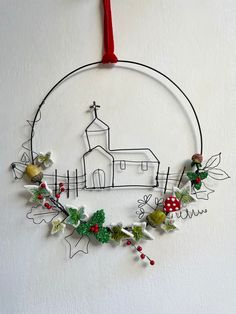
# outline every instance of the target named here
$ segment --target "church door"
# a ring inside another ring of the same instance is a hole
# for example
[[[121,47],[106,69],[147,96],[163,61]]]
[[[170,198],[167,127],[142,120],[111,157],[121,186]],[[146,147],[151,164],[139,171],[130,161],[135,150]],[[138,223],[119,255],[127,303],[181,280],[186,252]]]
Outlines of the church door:
[[[93,187],[96,188],[100,189],[105,188],[105,172],[101,169],[97,169],[93,172],[92,176],[94,177],[92,177],[93,181]]]

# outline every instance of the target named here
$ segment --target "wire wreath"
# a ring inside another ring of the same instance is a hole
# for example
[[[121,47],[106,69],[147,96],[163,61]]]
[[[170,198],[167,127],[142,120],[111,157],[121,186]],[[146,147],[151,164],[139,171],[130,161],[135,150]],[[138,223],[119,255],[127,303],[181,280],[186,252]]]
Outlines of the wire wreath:
[[[123,243],[131,247],[140,255],[140,259],[153,265],[155,261],[145,254],[141,246],[137,244],[140,240],[154,239],[149,229],[154,228],[162,232],[169,232],[177,229],[176,220],[181,219],[186,219],[206,213],[208,209],[200,210],[189,209],[189,206],[198,199],[209,200],[209,195],[215,191],[208,186],[207,180],[224,180],[230,177],[225,171],[218,167],[221,161],[221,153],[213,155],[203,165],[203,140],[202,131],[198,116],[192,103],[183,90],[169,77],[160,71],[143,63],[126,60],[118,60],[118,63],[135,65],[158,74],[172,84],[184,97],[191,109],[197,124],[197,128],[199,136],[199,153],[194,154],[189,165],[185,165],[179,173],[171,173],[169,166],[166,172],[160,171],[160,162],[151,148],[111,149],[110,126],[97,116],[99,106],[94,102],[90,108],[94,111],[94,118],[85,131],[88,149],[83,156],[83,173],[79,174],[77,168],[72,176],[69,169],[65,175],[60,175],[56,168],[53,174],[45,173],[46,169],[52,165],[53,161],[50,152],[44,154],[34,151],[34,142],[35,128],[41,119],[41,111],[48,97],[67,79],[84,69],[100,65],[102,61],[89,63],[75,69],[64,76],[49,90],[38,107],[33,120],[26,120],[30,127],[30,138],[21,145],[24,151],[20,161],[11,163],[11,167],[15,180],[27,177],[33,184],[24,186],[31,194],[30,200],[33,205],[26,217],[36,224],[47,223],[52,224],[51,234],[63,232],[66,227],[71,231],[65,238],[69,246],[69,258],[73,257],[78,253],[88,254],[89,245],[92,237],[102,244],[110,242]],[[84,207],[76,207],[64,205],[60,201],[61,194],[65,192],[68,199],[71,191],[75,191],[75,196],[79,196],[79,190],[89,190],[121,188],[131,188],[145,188],[162,190],[162,197],[158,198],[155,193],[145,195],[137,201],[138,205],[137,216],[140,221],[127,226],[120,223],[113,225],[105,225],[105,212],[101,209],[96,211],[89,217],[86,213]],[[114,172],[115,164],[119,165],[121,171],[125,171],[128,163],[139,165],[144,173],[151,167],[155,170],[151,184],[136,184],[124,183],[117,185]],[[104,170],[98,168],[91,172],[90,180],[86,158],[96,150],[101,150],[110,160],[112,177],[107,179]],[[90,142],[90,132],[99,132],[89,129],[94,122],[100,122],[103,126],[103,130],[107,135],[107,143],[105,148],[99,145],[93,147]],[[150,160],[144,159],[137,160],[129,159],[118,159],[117,154],[121,152],[129,153],[136,152],[149,155]]]

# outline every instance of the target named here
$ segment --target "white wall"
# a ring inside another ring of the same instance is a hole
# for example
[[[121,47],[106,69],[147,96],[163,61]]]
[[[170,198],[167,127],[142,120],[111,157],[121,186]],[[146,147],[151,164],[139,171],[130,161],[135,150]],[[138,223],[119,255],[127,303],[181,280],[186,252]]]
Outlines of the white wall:
[[[31,119],[43,96],[60,77],[80,65],[101,59],[102,46],[102,26],[100,14],[101,6],[99,0],[24,0],[0,0],[0,24],[1,104],[0,108],[1,128],[0,136],[1,158],[0,166],[2,183],[0,191],[1,206],[0,313],[81,313],[141,313],[232,314],[236,312],[235,291],[236,272],[235,231],[235,160],[236,154],[235,139],[236,91],[235,87],[236,67],[235,59],[236,3],[231,0],[178,0],[140,0],[112,1],[116,51],[119,58],[140,61],[155,67],[169,75],[183,88],[195,105],[201,119],[205,145],[204,154],[206,158],[222,151],[222,167],[229,172],[232,178],[216,185],[216,192],[207,203],[200,203],[200,208],[208,208],[208,214],[179,224],[181,228],[178,232],[161,236],[154,231],[156,239],[143,245],[145,249],[157,262],[157,266],[144,268],[133,260],[134,256],[126,247],[91,246],[89,255],[69,260],[67,246],[62,237],[49,237],[47,225],[36,226],[25,218],[28,208],[22,182],[14,182],[8,168],[9,164],[20,157],[20,146],[29,133],[25,120]],[[130,70],[118,68],[112,69],[99,69],[84,73],[61,86],[48,102],[36,142],[38,148],[55,150],[58,169],[67,169],[66,161],[75,165],[82,145],[79,135],[91,118],[85,111],[94,99],[103,105],[100,113],[113,126],[114,145],[138,146],[144,142],[158,152],[165,169],[171,160],[177,168],[181,161],[191,156],[196,146],[191,124],[183,108],[172,95],[155,80]],[[107,222],[122,220],[128,222],[135,221],[136,201],[142,192],[118,192],[83,194],[80,201],[86,203],[89,211],[104,206],[107,211]]]

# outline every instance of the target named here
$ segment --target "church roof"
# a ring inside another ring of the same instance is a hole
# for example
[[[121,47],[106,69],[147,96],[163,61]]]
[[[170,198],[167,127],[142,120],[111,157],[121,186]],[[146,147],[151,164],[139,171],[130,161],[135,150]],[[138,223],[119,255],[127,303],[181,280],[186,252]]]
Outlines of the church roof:
[[[112,155],[114,157],[115,161],[129,161],[136,162],[134,161],[141,162],[149,162],[158,163],[159,161],[158,159],[152,151],[148,148],[133,148],[131,149],[119,149],[109,150],[109,151]]]
[[[109,129],[109,126],[104,122],[98,118],[96,117],[87,127],[85,130],[87,132],[97,132],[107,130]]]

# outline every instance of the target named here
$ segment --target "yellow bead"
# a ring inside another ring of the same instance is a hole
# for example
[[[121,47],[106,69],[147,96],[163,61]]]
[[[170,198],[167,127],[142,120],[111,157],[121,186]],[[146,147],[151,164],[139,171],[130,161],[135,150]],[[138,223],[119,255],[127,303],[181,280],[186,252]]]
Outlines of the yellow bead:
[[[43,172],[42,174],[41,168],[36,165],[32,164],[30,164],[26,166],[25,172],[31,181],[32,182],[39,182],[41,181],[43,177]]]

